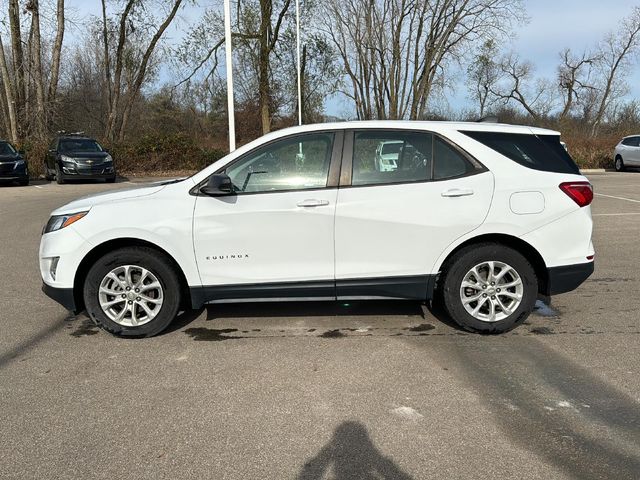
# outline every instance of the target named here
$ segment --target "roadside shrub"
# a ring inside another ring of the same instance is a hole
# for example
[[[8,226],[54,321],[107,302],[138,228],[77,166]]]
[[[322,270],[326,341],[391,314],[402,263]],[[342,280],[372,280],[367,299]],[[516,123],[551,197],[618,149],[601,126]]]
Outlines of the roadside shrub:
[[[107,146],[115,160],[119,174],[134,174],[161,175],[169,173],[191,173],[199,170],[223,157],[227,153],[220,149],[203,146],[196,141],[196,139],[184,133],[178,133],[167,135],[149,134],[129,139],[125,142]]]

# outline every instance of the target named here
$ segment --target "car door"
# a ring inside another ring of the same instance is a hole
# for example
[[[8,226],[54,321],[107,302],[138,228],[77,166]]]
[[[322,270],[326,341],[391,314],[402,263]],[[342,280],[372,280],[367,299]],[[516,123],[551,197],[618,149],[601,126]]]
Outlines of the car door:
[[[629,152],[626,159],[624,156],[623,158],[624,161],[627,166],[640,166],[640,137],[631,137],[629,146],[627,148]]]
[[[473,159],[443,138],[430,132],[381,130],[364,130],[346,133],[340,186],[336,214],[336,289],[338,298],[382,297],[426,299],[427,286],[434,278],[431,274],[438,257],[456,239],[481,225],[490,207],[494,184],[493,175]],[[393,171],[376,171],[375,153],[377,144],[389,141],[399,141],[403,144],[400,150],[397,169]]]
[[[194,249],[205,295],[206,301],[241,298],[335,297],[334,278],[334,221],[343,133],[339,131],[321,131],[280,139],[257,148],[226,166],[220,173],[227,173],[234,185],[236,194],[219,197],[198,195],[195,204],[193,224]]]

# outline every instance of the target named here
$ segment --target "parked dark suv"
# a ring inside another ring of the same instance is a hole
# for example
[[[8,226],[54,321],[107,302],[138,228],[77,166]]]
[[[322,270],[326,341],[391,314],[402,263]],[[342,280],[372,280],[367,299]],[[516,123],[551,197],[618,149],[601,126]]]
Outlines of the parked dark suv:
[[[116,169],[112,158],[106,150],[94,139],[76,134],[64,134],[58,136],[50,145],[45,158],[45,176],[47,180],[52,180],[55,176],[57,183],[61,184],[68,180],[103,179],[110,183],[116,180]]]
[[[0,181],[7,181],[16,182],[24,186],[28,185],[29,181],[29,176],[27,163],[21,152],[17,151],[9,142],[0,140]]]

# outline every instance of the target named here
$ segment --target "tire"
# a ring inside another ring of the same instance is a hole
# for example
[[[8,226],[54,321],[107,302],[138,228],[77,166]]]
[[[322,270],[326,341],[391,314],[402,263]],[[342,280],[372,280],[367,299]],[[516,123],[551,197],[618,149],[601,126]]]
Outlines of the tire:
[[[178,276],[170,260],[156,250],[145,247],[128,247],[109,252],[98,260],[89,270],[84,285],[83,293],[87,314],[99,326],[113,334],[123,336],[150,337],[163,331],[177,315],[180,304],[181,288]],[[137,292],[136,284],[140,279],[143,268],[148,272],[142,281],[145,288],[160,283],[160,290],[156,287]],[[126,277],[125,266],[130,266],[128,270],[131,274],[131,282],[122,282]],[[140,294],[149,296],[154,302],[140,301]],[[106,302],[118,302],[105,310],[100,304]],[[116,294],[100,293],[101,285]],[[121,281],[106,276],[114,272]],[[152,312],[153,316],[143,310],[142,303]],[[127,309],[119,322],[117,316]],[[126,299],[121,298],[126,294]]]
[[[524,322],[534,308],[538,290],[538,282],[534,269],[524,256],[514,249],[495,243],[484,243],[465,247],[455,254],[447,263],[442,273],[438,295],[444,309],[448,316],[464,329],[476,333],[497,334],[507,332]],[[488,279],[489,262],[493,262],[494,275],[500,276],[501,271],[505,273],[493,287]],[[471,270],[475,268],[481,278],[477,279]],[[500,285],[511,285],[519,281],[519,285],[500,288]],[[466,280],[469,286],[463,289],[462,284]],[[469,302],[468,299],[475,297],[479,300]],[[467,308],[463,302],[463,297],[467,299]],[[506,307],[507,311],[502,310],[501,305]],[[509,306],[514,308],[509,314]],[[493,303],[493,321],[491,316],[492,308]],[[519,301],[513,295],[520,297]]]
[[[27,180],[22,180],[17,183],[21,186],[28,186],[29,184],[29,179],[25,179]]]
[[[57,184],[64,184],[65,182],[64,178],[62,178],[62,175],[59,167],[57,165],[55,169],[56,173],[56,180]]]
[[[105,179],[106,183],[115,183],[116,180],[116,176],[114,175],[115,176]]]
[[[626,169],[625,168],[624,162],[621,156],[617,156],[615,159],[614,166],[616,171],[618,172],[622,172]]]

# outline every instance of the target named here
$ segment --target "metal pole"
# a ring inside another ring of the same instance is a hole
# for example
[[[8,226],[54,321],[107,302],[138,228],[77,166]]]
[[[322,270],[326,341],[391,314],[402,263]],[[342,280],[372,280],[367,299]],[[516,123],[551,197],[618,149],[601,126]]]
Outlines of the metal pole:
[[[234,151],[236,147],[235,142],[235,128],[234,105],[232,62],[232,47],[230,9],[230,0],[224,0],[225,34],[226,75],[227,81],[228,124],[229,132],[229,148],[230,152]]]
[[[298,107],[298,125],[302,125],[302,106],[301,83],[301,70],[300,47],[300,19],[299,4],[299,0],[296,0],[296,45],[297,55],[296,59],[297,69],[297,85]]]

